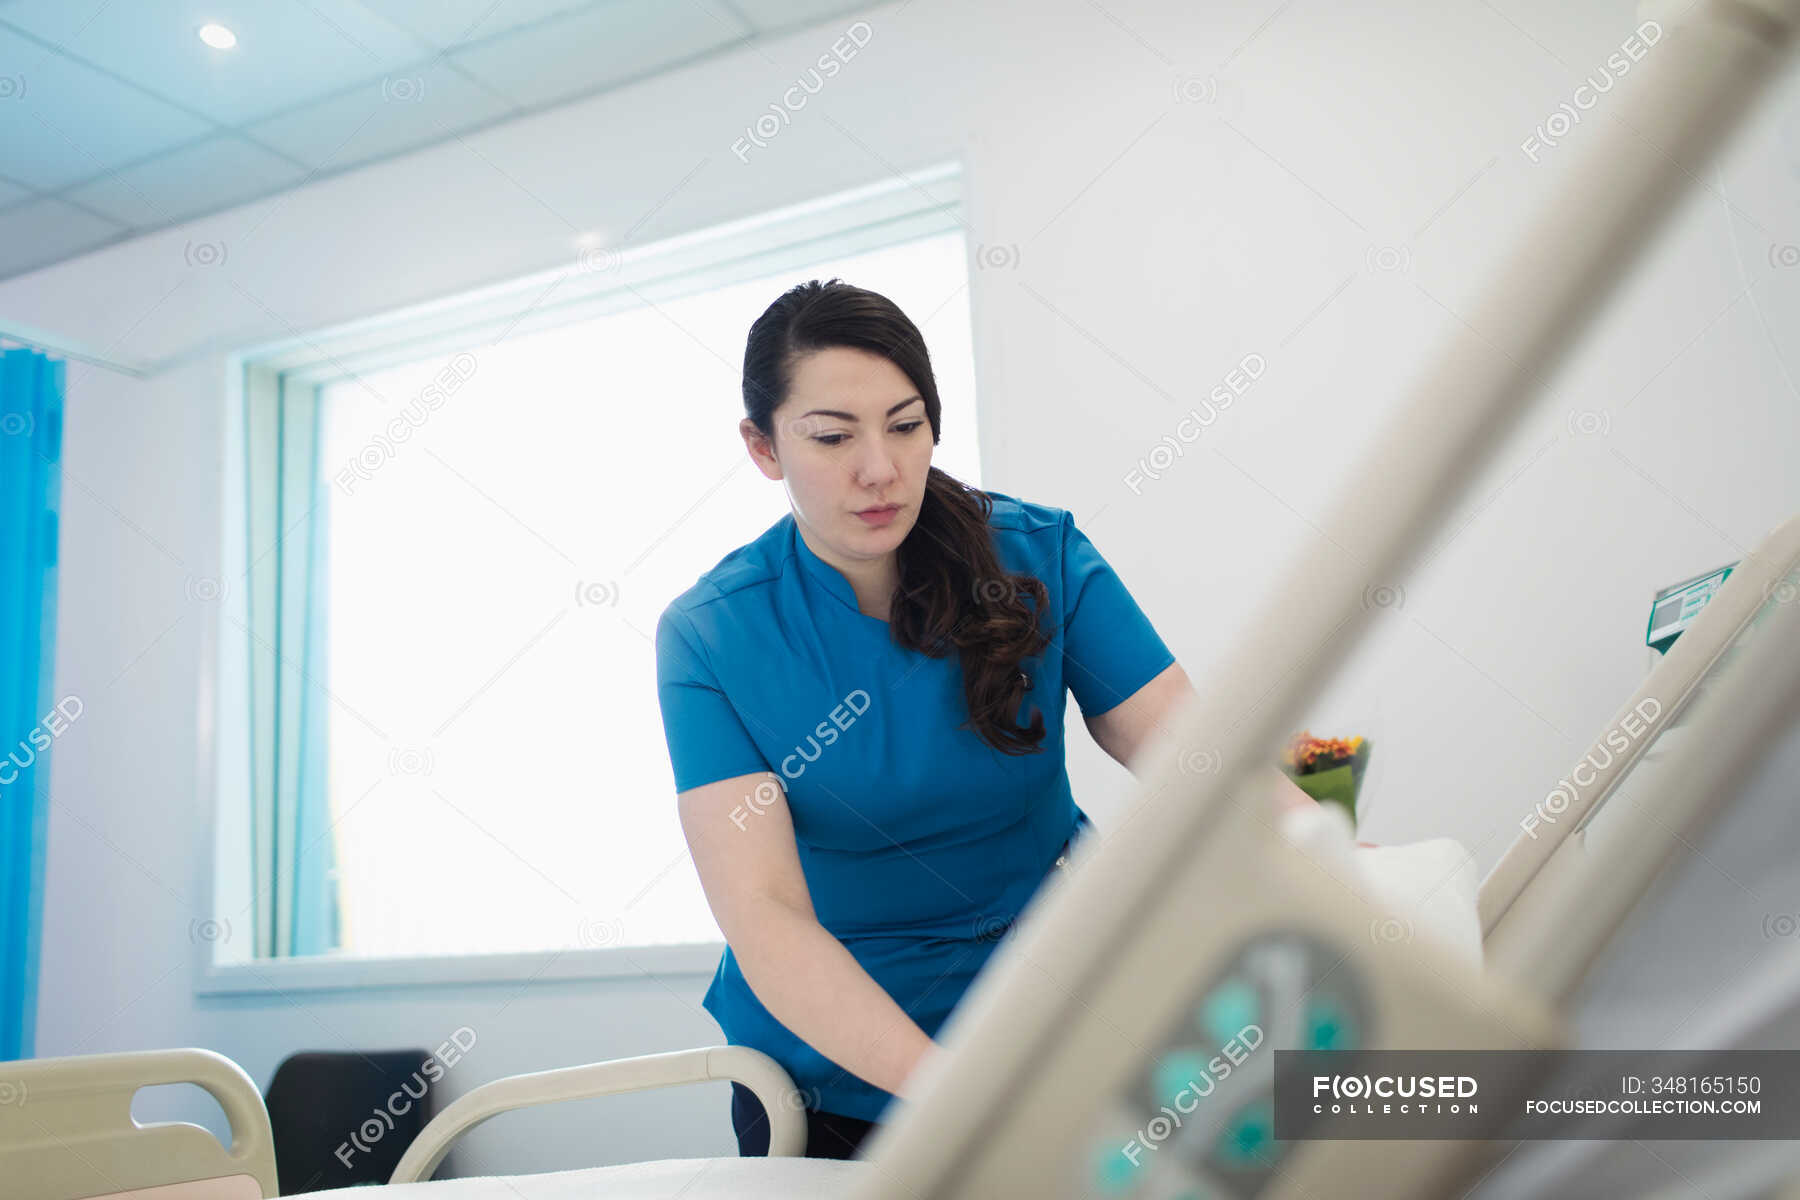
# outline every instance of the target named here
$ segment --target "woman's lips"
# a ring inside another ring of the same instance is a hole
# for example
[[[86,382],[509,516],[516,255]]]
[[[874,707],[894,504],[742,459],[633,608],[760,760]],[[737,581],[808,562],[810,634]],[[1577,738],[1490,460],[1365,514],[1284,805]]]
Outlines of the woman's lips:
[[[856,514],[864,523],[872,527],[880,527],[890,524],[901,509],[897,505],[891,507],[861,511]]]

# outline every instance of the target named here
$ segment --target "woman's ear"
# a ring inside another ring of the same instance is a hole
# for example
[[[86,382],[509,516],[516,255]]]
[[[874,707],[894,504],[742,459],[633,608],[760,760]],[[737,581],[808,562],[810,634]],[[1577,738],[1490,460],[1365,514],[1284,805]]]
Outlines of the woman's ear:
[[[771,441],[763,435],[752,419],[744,418],[740,423],[740,431],[752,460],[765,477],[775,481],[783,477],[780,464],[774,455]]]

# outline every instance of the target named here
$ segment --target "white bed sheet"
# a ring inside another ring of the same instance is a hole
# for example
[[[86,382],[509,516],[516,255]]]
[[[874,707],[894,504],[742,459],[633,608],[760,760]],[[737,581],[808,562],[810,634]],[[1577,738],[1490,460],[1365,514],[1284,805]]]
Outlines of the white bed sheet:
[[[377,1189],[393,1198],[416,1197],[420,1200],[676,1200],[840,1200],[869,1167],[864,1162],[794,1157],[720,1157],[661,1160],[527,1175],[485,1176],[395,1185],[383,1188],[355,1187],[312,1193],[313,1197],[368,1198]]]

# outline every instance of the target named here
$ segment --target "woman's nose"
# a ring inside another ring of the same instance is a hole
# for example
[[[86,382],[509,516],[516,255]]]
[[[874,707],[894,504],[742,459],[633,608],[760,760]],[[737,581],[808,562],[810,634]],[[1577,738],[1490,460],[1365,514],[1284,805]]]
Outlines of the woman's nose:
[[[878,446],[872,450],[865,452],[858,465],[858,475],[863,486],[875,488],[882,486],[892,481],[896,474],[893,456],[884,449]]]

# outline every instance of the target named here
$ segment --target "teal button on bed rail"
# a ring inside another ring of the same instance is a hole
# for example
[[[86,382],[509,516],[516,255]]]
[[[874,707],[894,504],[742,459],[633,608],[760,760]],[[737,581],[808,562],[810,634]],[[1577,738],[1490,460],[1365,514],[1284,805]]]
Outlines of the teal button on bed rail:
[[[1236,1114],[1220,1135],[1215,1152],[1221,1165],[1240,1170],[1267,1167],[1273,1139],[1273,1109],[1271,1101],[1260,1100],[1247,1105]]]
[[[1305,1024],[1307,1047],[1313,1050],[1344,1050],[1356,1048],[1357,1036],[1355,1023],[1349,1015],[1332,997],[1313,997],[1308,1000],[1305,1007]]]
[[[1245,1027],[1259,1023],[1260,999],[1256,986],[1239,975],[1226,979],[1214,988],[1203,1002],[1200,1014],[1201,1027],[1221,1046],[1235,1038]]]
[[[1165,1055],[1157,1064],[1153,1073],[1153,1090],[1156,1101],[1162,1105],[1175,1105],[1185,1092],[1198,1095],[1210,1092],[1212,1086],[1205,1056],[1191,1049],[1180,1049]]]
[[[1104,1196],[1120,1196],[1132,1190],[1139,1181],[1144,1165],[1141,1155],[1137,1156],[1128,1155],[1125,1147],[1114,1141],[1103,1141],[1094,1150],[1092,1159],[1093,1181],[1098,1194]]]

